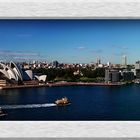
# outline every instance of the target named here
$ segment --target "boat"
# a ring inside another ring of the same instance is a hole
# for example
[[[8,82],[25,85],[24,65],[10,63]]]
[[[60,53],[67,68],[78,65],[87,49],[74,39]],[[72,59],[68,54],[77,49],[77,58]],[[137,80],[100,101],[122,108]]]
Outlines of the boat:
[[[3,112],[2,108],[0,106],[0,117],[7,115],[7,114]]]
[[[63,98],[56,100],[55,103],[57,106],[65,106],[70,104],[69,100],[67,99],[69,98],[64,97]]]

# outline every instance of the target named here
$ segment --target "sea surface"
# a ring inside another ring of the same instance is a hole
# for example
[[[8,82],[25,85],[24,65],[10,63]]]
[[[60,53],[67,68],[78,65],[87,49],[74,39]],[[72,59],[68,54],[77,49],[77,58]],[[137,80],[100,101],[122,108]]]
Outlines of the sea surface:
[[[32,88],[18,89],[4,90],[0,90],[0,105],[7,114],[6,116],[0,117],[0,120],[53,120],[69,120],[67,121],[76,120],[88,120],[86,121],[93,120],[140,120],[140,85],[132,84],[133,85],[117,86],[73,86],[51,87]],[[67,97],[72,102],[69,106],[59,107],[54,104],[55,100],[62,98],[63,97]]]

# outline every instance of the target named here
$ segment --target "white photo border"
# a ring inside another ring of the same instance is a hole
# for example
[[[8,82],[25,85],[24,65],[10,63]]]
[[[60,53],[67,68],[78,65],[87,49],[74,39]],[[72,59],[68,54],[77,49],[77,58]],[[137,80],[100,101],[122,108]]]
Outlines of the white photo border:
[[[139,0],[0,0],[0,19],[140,19],[140,4]],[[134,138],[140,137],[140,121],[0,121],[0,138],[42,138],[67,138],[67,137],[71,138],[75,137],[78,138],[82,137],[87,138],[102,138],[110,138],[115,137],[120,138],[129,138],[136,137]]]

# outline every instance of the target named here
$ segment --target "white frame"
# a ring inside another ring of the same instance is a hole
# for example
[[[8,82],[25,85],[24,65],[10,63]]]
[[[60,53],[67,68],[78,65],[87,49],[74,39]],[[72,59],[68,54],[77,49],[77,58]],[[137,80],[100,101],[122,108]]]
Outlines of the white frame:
[[[104,19],[108,19],[112,18],[117,19],[117,18],[121,19],[139,19],[140,15],[140,4],[139,0],[0,0],[0,19],[13,19],[17,18],[18,19],[29,18],[29,19],[33,18],[37,19],[43,18],[47,19],[51,18],[65,19],[63,18],[74,19],[80,18],[83,19],[90,19],[94,18],[95,19],[99,18]],[[36,121],[38,122],[30,121],[0,121],[0,138],[8,138],[23,137],[21,138],[30,137],[36,137],[40,138],[53,137],[86,137],[128,137],[126,138],[135,137],[140,137],[140,121],[82,121],[84,122],[76,121],[59,121],[61,122],[53,121]],[[61,130],[60,128],[61,125]]]

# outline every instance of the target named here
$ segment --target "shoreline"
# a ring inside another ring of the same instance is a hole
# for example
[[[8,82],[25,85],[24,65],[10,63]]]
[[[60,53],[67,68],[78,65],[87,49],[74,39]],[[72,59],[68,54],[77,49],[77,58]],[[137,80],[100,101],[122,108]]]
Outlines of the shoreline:
[[[25,88],[29,88],[44,87],[49,87],[64,86],[122,86],[128,84],[132,84],[130,83],[122,83],[124,82],[116,83],[96,83],[92,82],[88,83],[80,82],[54,82],[56,83],[51,83],[36,85],[16,85],[12,86],[14,85],[8,86],[6,86],[0,87],[1,91],[3,89],[14,89]]]

